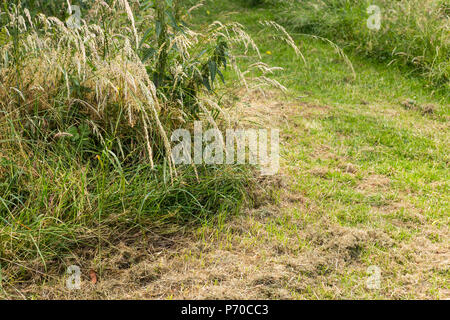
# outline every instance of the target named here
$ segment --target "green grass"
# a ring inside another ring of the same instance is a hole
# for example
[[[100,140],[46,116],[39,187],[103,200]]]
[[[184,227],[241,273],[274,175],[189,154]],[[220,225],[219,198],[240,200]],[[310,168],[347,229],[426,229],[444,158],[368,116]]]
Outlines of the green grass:
[[[207,8],[212,14],[206,15],[206,7],[202,10],[202,20],[210,22],[217,16],[213,15],[221,11],[228,12],[229,19],[236,20],[243,23],[257,41],[263,54],[269,50],[273,55],[265,55],[265,62],[282,67],[286,70],[279,73],[277,78],[284,84],[304,94],[310,93],[325,99],[325,103],[337,102],[342,103],[349,103],[374,102],[378,100],[400,102],[408,98],[414,99],[419,103],[430,101],[438,101],[442,104],[449,104],[450,98],[447,90],[432,88],[426,79],[396,64],[388,66],[383,62],[369,60],[363,56],[351,54],[351,60],[357,74],[357,79],[353,82],[351,70],[337,54],[332,54],[332,46],[323,40],[314,40],[309,34],[298,33],[294,30],[287,28],[295,38],[307,60],[306,66],[288,50],[286,46],[279,43],[273,47],[274,40],[257,22],[263,20],[279,20],[279,10],[270,6],[266,7],[249,8],[241,6],[239,1],[226,1]],[[336,90],[337,86],[341,86],[341,90]],[[386,90],[394,87],[396,90]],[[434,98],[429,100],[430,94]],[[297,77],[300,72],[301,78]],[[320,36],[322,34],[312,34]]]
[[[380,62],[386,66],[394,64],[402,68],[404,72],[410,72],[423,77],[429,85],[443,86],[442,90],[448,90],[449,80],[450,40],[448,31],[449,25],[449,12],[448,2],[439,0],[417,1],[384,1],[327,0],[323,1],[284,1],[285,5],[272,5],[272,10],[277,11],[275,19],[293,31],[322,36],[332,40],[349,50]],[[380,30],[370,30],[366,25],[370,15],[367,11],[370,5],[377,5],[381,10]]]
[[[141,8],[138,3],[110,1],[110,11],[96,3],[90,3],[91,13],[84,6],[82,14],[86,26],[75,31],[53,17],[44,17],[40,20],[29,21],[25,8],[35,12],[56,13],[53,5],[42,7],[42,1],[17,1],[11,4],[3,0],[0,12],[0,32],[5,36],[1,47],[0,84],[0,261],[6,270],[1,279],[7,283],[24,281],[20,264],[46,271],[49,264],[81,249],[100,251],[132,230],[142,237],[147,233],[173,234],[224,216],[236,214],[244,203],[251,200],[251,168],[243,166],[174,166],[168,136],[174,129],[189,128],[193,121],[209,117],[220,124],[221,119],[215,106],[216,96],[209,88],[218,82],[221,66],[226,63],[225,52],[232,57],[233,44],[227,45],[227,37],[214,38],[219,27],[209,29],[210,34],[197,39],[188,37],[200,37],[200,33],[191,32],[187,38],[181,38],[178,46],[156,57],[154,47],[163,44],[167,48],[168,38],[182,34],[174,19],[164,22],[166,10],[178,12],[178,0],[166,5],[166,1],[159,1],[163,6],[155,10],[164,16],[159,23],[145,16],[153,11]],[[20,28],[13,18],[22,14],[26,17]],[[24,45],[25,36],[30,41],[40,45]],[[130,24],[134,30],[130,32],[122,26]],[[200,108],[201,100],[211,99]],[[155,24],[166,31],[156,31]],[[235,37],[234,41],[238,43],[243,40]],[[104,25],[93,25],[100,20]]]
[[[292,191],[305,197],[310,208],[284,212],[288,220],[268,222],[267,229],[282,245],[293,229],[295,234],[325,219],[338,225],[356,230],[376,230],[387,234],[397,248],[413,243],[422,235],[423,227],[435,230],[428,237],[434,242],[444,245],[443,235],[449,226],[449,161],[448,126],[450,102],[448,92],[430,87],[426,78],[407,72],[400,66],[391,66],[353,54],[348,55],[356,73],[356,78],[352,77],[351,69],[330,44],[304,35],[292,34],[305,57],[306,63],[294,56],[289,47],[280,43],[262,31],[257,21],[277,19],[271,7],[245,8],[237,1],[223,1],[219,4],[208,2],[198,18],[209,22],[228,11],[227,18],[236,20],[244,25],[261,45],[264,63],[283,67],[283,71],[278,71],[275,78],[289,89],[288,97],[279,96],[278,100],[298,104],[297,113],[289,115],[283,128],[282,156],[289,178],[293,182]],[[367,264],[380,264],[389,279],[391,289],[400,288],[404,285],[399,277],[401,273],[420,274],[408,257],[409,271],[400,271],[403,267],[395,262],[384,260],[378,251],[368,245],[361,250]],[[343,297],[360,297],[387,298],[390,290],[379,292],[359,292],[358,296],[351,295],[352,283],[346,280],[352,269],[351,265],[343,272],[333,272],[333,276],[341,279],[340,289],[345,291]],[[444,276],[437,271],[427,275],[435,280],[428,297],[439,297],[438,291],[446,288]],[[336,292],[318,291],[316,287],[315,297],[327,298],[336,297]],[[404,100],[415,100],[416,108],[405,107]],[[414,298],[421,296],[418,291],[402,296]],[[392,255],[390,247],[380,246],[381,251]],[[349,163],[357,169],[348,173],[345,168]],[[433,110],[429,113],[422,111],[427,104]],[[292,217],[301,221],[293,225]]]
[[[2,166],[2,174],[0,195],[1,239],[1,260],[9,262],[29,262],[38,258],[43,266],[54,259],[61,259],[79,246],[95,248],[99,242],[117,241],[119,235],[130,229],[145,233],[149,230],[157,230],[161,234],[170,234],[197,225],[201,225],[218,214],[224,213],[231,214],[238,212],[244,200],[248,199],[249,175],[248,169],[243,167],[197,167],[198,180],[192,167],[180,168],[178,177],[172,181],[167,166],[163,165],[153,168],[144,163],[122,167],[113,154],[105,151],[97,158],[87,161],[77,158],[77,154],[44,154],[38,150],[31,150],[26,154],[30,157],[24,158],[20,154],[13,157],[4,154],[0,159]]]
[[[155,233],[162,235],[181,233],[188,228],[197,231],[199,237],[213,249],[249,251],[262,269],[268,260],[279,257],[297,259],[306,253],[315,257],[323,253],[329,261],[317,262],[313,270],[297,270],[282,284],[292,298],[306,299],[329,298],[441,298],[448,287],[448,272],[434,264],[433,248],[421,246],[419,240],[425,238],[444,251],[449,221],[449,160],[448,127],[450,99],[447,93],[430,86],[427,80],[396,65],[390,66],[352,53],[348,55],[356,74],[354,78],[350,67],[331,44],[304,35],[292,34],[306,59],[297,58],[291,48],[263,31],[257,20],[276,20],[276,12],[269,7],[247,8],[237,1],[206,1],[205,6],[193,14],[197,24],[206,24],[218,19],[241,22],[260,46],[264,62],[284,68],[273,76],[288,88],[288,94],[275,96],[279,102],[293,105],[294,111],[283,118],[281,151],[283,171],[289,183],[288,192],[302,197],[302,203],[285,204],[283,190],[278,191],[278,213],[274,215],[265,215],[271,208],[260,208],[261,220],[250,216],[251,226],[233,234],[234,221],[229,218],[229,213],[241,213],[246,200],[251,200],[252,180],[247,167],[218,167],[198,168],[200,184],[191,168],[184,168],[174,183],[170,183],[170,172],[163,162],[153,169],[144,164],[123,165],[106,149],[82,158],[76,148],[51,149],[45,153],[41,144],[22,144],[20,139],[11,141],[11,127],[6,122],[5,137],[0,138],[0,183],[1,250],[0,289],[26,280],[30,273],[14,264],[33,264],[39,270],[55,259],[63,260],[78,248],[101,249],[101,245],[120,240],[120,235]],[[377,265],[384,271],[381,290],[370,291],[361,284],[369,265]],[[369,234],[368,238],[346,247],[333,246],[333,241],[342,239],[341,231]],[[184,263],[197,258],[202,266],[220,262],[205,260],[202,248],[198,258],[181,251]],[[423,288],[411,287],[408,276],[428,285]],[[241,62],[243,69],[258,59],[254,55]],[[405,107],[404,100],[415,100],[413,108]],[[414,260],[421,253],[428,261]],[[424,112],[430,104],[433,111]],[[348,254],[341,261],[339,254]],[[341,263],[337,268],[334,258]]]

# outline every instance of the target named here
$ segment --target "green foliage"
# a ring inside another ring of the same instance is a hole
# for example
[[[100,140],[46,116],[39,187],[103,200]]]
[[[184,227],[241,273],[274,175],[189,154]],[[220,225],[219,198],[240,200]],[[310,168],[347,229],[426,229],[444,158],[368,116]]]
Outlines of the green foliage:
[[[148,164],[123,167],[111,151],[105,151],[98,157],[88,162],[80,161],[75,153],[42,153],[37,146],[30,151],[34,156],[35,166],[24,167],[20,159],[12,160],[1,158],[1,168],[8,173],[0,181],[0,259],[19,261],[29,261],[35,259],[37,249],[43,264],[79,246],[94,249],[98,242],[98,234],[104,239],[114,240],[117,235],[131,228],[147,230],[155,227],[168,229],[164,233],[174,232],[194,224],[203,223],[219,212],[230,214],[237,212],[243,202],[247,186],[248,172],[245,168],[232,168],[198,167],[199,179],[191,166],[183,171],[174,183],[170,183],[170,178],[166,167],[162,165],[152,170]],[[80,129],[73,129],[74,136],[69,139],[74,142],[80,141],[80,136],[75,136]],[[8,247],[12,236],[14,248]],[[33,243],[33,239],[39,239],[39,244]]]
[[[239,24],[215,23],[195,31],[189,23],[189,15],[178,0],[89,2],[89,10],[84,6],[79,25],[71,25],[68,20],[67,2],[24,1],[4,2],[1,10],[0,89],[0,259],[26,262],[38,256],[42,266],[79,245],[95,247],[101,239],[113,239],[119,233],[130,228],[179,230],[195,223],[203,223],[217,214],[235,213],[249,197],[250,169],[242,166],[175,166],[172,161],[169,137],[173,129],[191,129],[194,120],[207,120],[209,126],[220,126],[225,107],[219,98],[228,90],[224,86],[226,69],[233,69],[241,81],[245,77],[237,65],[235,53],[257,48]],[[255,64],[264,80],[271,69],[267,65]]]
[[[173,129],[183,125],[189,128],[193,120],[204,119],[220,121],[218,117],[224,107],[218,104],[217,90],[225,81],[224,71],[231,64],[239,79],[243,79],[233,54],[244,47],[255,45],[238,24],[223,25],[216,22],[200,32],[191,30],[188,22],[189,13],[178,1],[112,1],[115,7],[92,2],[89,12],[83,12],[78,28],[74,30],[67,21],[41,15],[28,18],[24,3],[16,7],[12,3],[2,12],[5,17],[4,30],[13,35],[0,52],[4,72],[0,76],[4,85],[0,87],[1,106],[9,111],[12,104],[33,106],[33,118],[27,120],[30,126],[37,127],[31,123],[47,121],[50,125],[40,129],[37,137],[47,142],[57,135],[83,123],[90,126],[92,134],[89,152],[98,152],[108,143],[121,160],[133,161],[143,158],[153,162],[168,160],[170,170],[175,171],[171,162],[168,137]],[[20,109],[21,115],[30,114],[30,108]],[[35,42],[33,46],[23,45],[25,41]],[[32,8],[37,12],[40,7],[35,4]]]
[[[229,57],[227,40],[221,36],[212,41],[204,41],[194,50],[195,54],[189,57],[185,51],[176,44],[169,47],[169,45],[187,34],[188,30],[188,22],[183,18],[188,17],[188,13],[181,5],[179,0],[173,1],[160,1],[146,0],[141,2],[141,7],[146,9],[153,8],[156,13],[155,25],[148,28],[139,44],[141,60],[145,62],[149,59],[154,59],[156,62],[153,69],[147,68],[156,86],[162,95],[174,103],[178,101],[184,101],[180,106],[190,119],[198,119],[200,111],[197,104],[197,99],[203,87],[211,94],[214,90],[216,79],[220,79],[225,84],[223,72],[226,68]],[[169,66],[178,66],[187,77],[181,78],[168,69]],[[154,38],[158,39],[155,44]]]
[[[283,1],[277,0],[236,0],[238,1],[243,5],[248,7],[251,8],[260,7],[269,5],[272,6],[277,6],[281,2]]]
[[[49,16],[53,16],[61,18],[67,17],[68,12],[67,0],[51,0],[53,1],[45,0],[22,0],[18,1],[14,0],[3,0],[3,4],[4,8],[8,5],[15,4],[20,4],[23,8],[27,8],[32,16],[33,16],[39,13],[42,13]],[[89,1],[74,0],[70,1],[72,5],[77,5],[81,8],[87,8],[88,2]]]
[[[395,64],[402,66],[427,79],[430,84],[448,89],[450,88],[450,21],[448,1],[434,0],[407,0],[397,1],[381,0],[374,3],[370,1],[348,0],[336,0],[308,1],[286,1],[280,2],[280,8],[275,15],[276,19],[282,24],[288,26],[295,32],[317,35],[327,38],[346,48],[389,65]],[[370,30],[366,24],[370,15],[367,11],[367,7],[374,4],[381,8],[381,30]]]

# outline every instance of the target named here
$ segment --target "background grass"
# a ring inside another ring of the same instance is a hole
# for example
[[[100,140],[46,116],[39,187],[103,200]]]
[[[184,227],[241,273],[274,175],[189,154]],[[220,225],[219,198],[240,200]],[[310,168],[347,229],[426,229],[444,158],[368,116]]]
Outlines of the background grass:
[[[258,7],[266,6],[273,11],[273,18],[291,31],[324,37],[335,42],[347,51],[352,51],[387,65],[396,65],[402,67],[402,72],[415,74],[424,77],[429,85],[441,87],[443,91],[449,91],[450,61],[450,11],[448,2],[439,0],[389,1],[324,0],[318,1],[287,1],[260,1],[256,3],[243,2]],[[367,21],[371,14],[366,11],[370,5],[377,5],[381,11],[381,30],[370,30],[367,26]]]

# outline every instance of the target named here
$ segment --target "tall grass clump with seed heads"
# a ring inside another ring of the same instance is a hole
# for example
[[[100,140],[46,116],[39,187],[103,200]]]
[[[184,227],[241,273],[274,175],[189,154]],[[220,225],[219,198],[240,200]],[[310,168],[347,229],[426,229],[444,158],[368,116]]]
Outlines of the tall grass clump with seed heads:
[[[3,2],[0,13],[0,257],[2,266],[12,266],[8,278],[11,283],[34,270],[42,272],[53,262],[78,247],[97,248],[135,230],[145,233],[151,229],[163,234],[206,219],[212,214],[236,212],[246,200],[251,180],[250,169],[239,165],[175,167],[171,155],[170,134],[175,129],[192,129],[194,121],[204,121],[204,127],[221,127],[226,125],[226,106],[221,99],[228,90],[224,84],[227,73],[234,72],[239,82],[249,88],[273,85],[284,88],[268,76],[274,70],[261,62],[253,63],[250,70],[240,71],[236,54],[243,55],[251,50],[259,56],[258,47],[238,23],[223,24],[217,21],[199,31],[189,27],[190,12],[202,4],[186,10],[179,1],[93,0],[87,5],[80,1],[81,15],[75,14],[76,1],[60,1],[65,8],[57,18],[48,7],[17,0]]]
[[[448,92],[450,88],[450,11],[449,1],[444,0],[401,0],[397,1],[383,0],[374,1],[366,0],[328,0],[312,1],[282,0],[275,6],[277,22],[287,27],[289,31],[320,36],[331,40],[346,50],[351,50],[381,62],[387,65],[398,65],[407,72],[415,74],[426,79],[430,86],[442,88]],[[381,11],[381,26],[379,30],[372,30],[367,27],[367,21],[374,12],[367,12],[370,5],[377,5]]]

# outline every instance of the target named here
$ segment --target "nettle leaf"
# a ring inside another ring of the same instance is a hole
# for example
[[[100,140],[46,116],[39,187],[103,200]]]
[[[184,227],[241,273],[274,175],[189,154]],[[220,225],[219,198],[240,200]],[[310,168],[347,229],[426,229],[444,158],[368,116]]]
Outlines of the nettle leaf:
[[[170,25],[175,29],[178,31],[182,31],[181,30],[174,16],[173,16],[172,12],[168,11],[166,13],[168,16],[170,21]]]
[[[219,73],[220,78],[223,83],[224,84],[225,84],[225,80],[223,75],[221,71],[218,69],[217,70],[218,75]]]
[[[162,26],[160,21],[156,21],[156,33],[157,37],[159,37],[161,33],[162,30]]]
[[[148,28],[146,32],[144,34],[139,44],[139,48],[143,47],[142,46],[150,36],[151,34],[152,28]]]
[[[212,89],[209,81],[209,77],[203,77],[203,82],[204,86],[209,90],[207,91],[210,91],[211,93]]]
[[[213,83],[215,79],[217,71],[217,66],[215,62],[211,60],[210,60],[208,64],[209,64],[209,69],[211,78],[211,82]]]
[[[150,47],[143,50],[143,54],[141,60],[143,63],[147,61],[148,59],[152,57],[156,54],[156,50],[154,48]]]
[[[155,4],[153,0],[147,0],[149,1],[145,1],[141,4],[142,10],[146,10],[150,8],[153,8]]]

